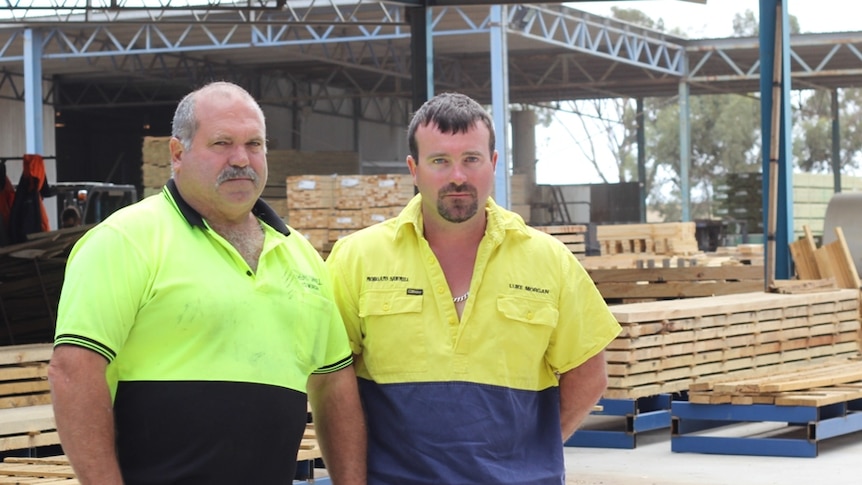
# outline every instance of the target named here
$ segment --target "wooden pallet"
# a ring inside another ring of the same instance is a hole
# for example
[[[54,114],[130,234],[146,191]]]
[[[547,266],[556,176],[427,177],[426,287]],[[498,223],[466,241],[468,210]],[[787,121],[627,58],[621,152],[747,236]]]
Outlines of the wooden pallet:
[[[859,354],[859,293],[852,290],[834,290],[826,292],[788,295],[763,292],[611,306],[611,310],[622,326],[622,332],[608,347],[605,353],[608,364],[609,385],[603,397],[615,399],[634,399],[645,396],[683,392],[695,383],[707,379],[729,375],[738,376],[759,369],[783,370],[797,363],[812,362]]]
[[[691,222],[674,223],[626,224],[597,226],[597,239],[600,246],[602,255],[607,255],[631,253],[640,254],[644,253],[674,255],[683,255],[700,253],[695,236],[695,224]]]
[[[0,451],[27,449],[60,444],[51,407],[50,389],[47,377],[47,368],[52,352],[52,344],[31,344],[25,345],[0,347]]]
[[[32,458],[6,457],[0,465],[0,484],[35,484],[46,485],[51,484],[76,485],[80,483],[77,479],[73,470],[65,456],[56,456],[58,457]]]
[[[568,249],[580,259],[584,257],[586,253],[586,241],[585,236],[587,232],[587,225],[556,225],[554,226],[533,226],[533,228],[551,235],[565,244]]]
[[[658,299],[685,298],[753,292],[764,289],[764,270],[762,266],[708,266],[668,267],[633,269],[593,269],[588,271],[600,292],[606,300],[635,299]]]

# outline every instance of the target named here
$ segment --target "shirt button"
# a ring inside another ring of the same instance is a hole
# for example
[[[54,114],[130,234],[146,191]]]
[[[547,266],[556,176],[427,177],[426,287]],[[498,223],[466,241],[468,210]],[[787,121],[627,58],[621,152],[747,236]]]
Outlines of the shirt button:
[[[526,318],[530,320],[533,318],[533,312],[529,312],[526,314]]]
[[[252,271],[248,270],[247,272],[247,276],[253,276],[253,275]]]
[[[437,289],[437,293],[439,294],[443,294],[445,290],[444,289],[443,287],[438,287]]]
[[[391,306],[387,303],[383,304],[383,310],[387,312],[389,311],[390,307]]]

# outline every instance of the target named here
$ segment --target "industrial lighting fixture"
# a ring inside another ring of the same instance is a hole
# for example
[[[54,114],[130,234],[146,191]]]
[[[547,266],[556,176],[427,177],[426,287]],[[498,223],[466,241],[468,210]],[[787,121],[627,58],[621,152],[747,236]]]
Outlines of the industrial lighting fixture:
[[[516,10],[512,16],[512,27],[513,27],[519,30],[524,30],[533,20],[535,18],[537,13],[535,8],[522,5],[515,6]]]

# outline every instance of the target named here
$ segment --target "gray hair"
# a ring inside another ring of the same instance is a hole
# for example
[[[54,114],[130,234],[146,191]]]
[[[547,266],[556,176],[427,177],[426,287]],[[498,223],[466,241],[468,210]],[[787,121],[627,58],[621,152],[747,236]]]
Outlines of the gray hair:
[[[195,103],[198,96],[203,94],[229,97],[237,95],[248,99],[253,103],[265,124],[265,118],[262,110],[256,100],[243,88],[233,83],[222,81],[216,81],[208,84],[186,95],[179,103],[176,109],[172,123],[172,136],[178,139],[185,150],[189,150],[199,124],[195,114]]]

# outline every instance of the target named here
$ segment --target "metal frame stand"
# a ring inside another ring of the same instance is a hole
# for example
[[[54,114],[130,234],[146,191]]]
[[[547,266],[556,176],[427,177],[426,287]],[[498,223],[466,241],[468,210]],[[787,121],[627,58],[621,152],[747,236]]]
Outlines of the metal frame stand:
[[[593,411],[590,415],[599,416],[619,416],[624,417],[624,431],[580,429],[566,442],[564,446],[606,448],[631,449],[636,448],[637,433],[671,427],[671,410],[672,394],[662,394],[635,399],[601,399],[597,405],[602,406],[602,411]]]
[[[862,398],[821,406],[781,406],[769,404],[736,405],[732,404],[698,404],[674,401],[672,405],[672,419],[671,448],[673,452],[688,452],[735,455],[801,457],[817,457],[819,441],[862,430]],[[765,423],[787,423],[784,427],[779,426],[780,435],[776,432],[743,436],[729,436],[718,429],[741,423]],[[712,430],[711,436],[704,430]]]

